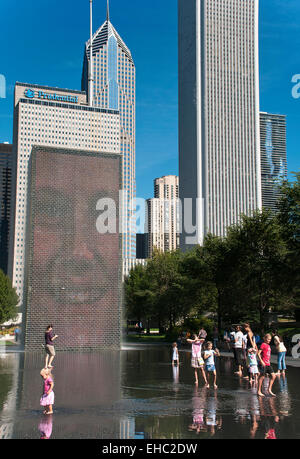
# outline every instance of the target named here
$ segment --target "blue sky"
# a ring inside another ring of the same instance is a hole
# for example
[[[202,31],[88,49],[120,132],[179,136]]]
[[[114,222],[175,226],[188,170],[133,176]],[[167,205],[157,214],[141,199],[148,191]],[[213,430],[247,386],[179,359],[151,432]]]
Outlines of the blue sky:
[[[136,153],[137,193],[139,197],[147,198],[153,196],[153,178],[165,175],[178,173],[177,82],[177,0],[110,0],[111,21],[132,52],[137,70],[137,139]],[[7,98],[0,100],[0,142],[12,141],[13,107],[13,88],[16,81],[75,89],[80,89],[82,60],[84,43],[89,37],[89,0],[1,0],[0,7],[1,26],[0,31],[0,74],[5,75],[7,84]],[[292,98],[292,76],[300,73],[300,0],[260,0],[260,80],[261,110],[287,115],[288,172],[299,170],[300,99]],[[106,15],[106,0],[94,0],[94,30],[104,22]]]

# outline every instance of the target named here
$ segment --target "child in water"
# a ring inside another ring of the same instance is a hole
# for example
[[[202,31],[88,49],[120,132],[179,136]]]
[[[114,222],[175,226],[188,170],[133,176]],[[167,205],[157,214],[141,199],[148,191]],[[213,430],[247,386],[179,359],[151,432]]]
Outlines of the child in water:
[[[214,388],[217,389],[217,383],[216,385],[217,375],[215,365],[214,355],[219,356],[220,356],[220,354],[217,348],[213,351],[213,343],[211,342],[207,342],[206,346],[206,350],[204,352],[205,368],[206,370],[208,375],[207,379],[209,382],[209,375],[211,372],[214,376]],[[209,387],[209,384],[207,384],[207,387]]]
[[[172,363],[173,367],[175,365],[176,367],[179,363],[179,354],[177,346],[177,342],[173,343],[172,348]]]
[[[258,381],[258,374],[259,374],[257,358],[257,353],[256,349],[252,348],[248,349],[248,365],[250,376],[250,381],[251,385],[254,381],[255,385],[256,385]]]
[[[40,405],[44,407],[45,407],[44,414],[48,415],[53,413],[54,395],[53,388],[54,386],[53,377],[50,369],[42,369],[40,373],[44,381],[43,386],[43,394],[40,400]]]

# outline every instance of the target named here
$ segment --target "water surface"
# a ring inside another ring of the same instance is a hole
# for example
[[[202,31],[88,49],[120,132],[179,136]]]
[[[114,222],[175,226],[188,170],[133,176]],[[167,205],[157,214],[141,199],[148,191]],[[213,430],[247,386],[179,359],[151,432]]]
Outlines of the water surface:
[[[300,425],[299,368],[289,368],[285,380],[277,378],[273,389],[277,397],[258,398],[255,389],[250,389],[249,382],[234,375],[233,360],[227,357],[220,358],[217,363],[218,379],[218,390],[204,388],[201,379],[198,388],[194,383],[193,370],[190,366],[190,352],[180,352],[181,361],[179,367],[172,367],[170,361],[171,353],[169,347],[156,347],[150,348],[126,348],[120,352],[76,353],[57,353],[54,363],[55,393],[54,415],[50,416],[43,415],[39,402],[42,390],[42,380],[39,373],[44,361],[44,354],[1,354],[0,359],[0,438],[39,438],[44,435],[52,438],[147,439],[255,438],[275,437],[281,439],[300,438]]]

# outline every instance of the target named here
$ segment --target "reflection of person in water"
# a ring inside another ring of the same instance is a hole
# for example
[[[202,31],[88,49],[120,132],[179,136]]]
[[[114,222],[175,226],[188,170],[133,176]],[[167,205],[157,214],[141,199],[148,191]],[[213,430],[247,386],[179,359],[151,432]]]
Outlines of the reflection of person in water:
[[[214,436],[216,433],[216,429],[219,430],[222,428],[222,418],[221,416],[217,416],[217,396],[215,391],[214,396],[208,397],[207,404],[206,424],[207,426],[211,436]]]
[[[51,435],[52,435],[53,423],[53,417],[51,416],[44,416],[41,420],[39,424],[38,428],[40,432],[40,439],[50,439]]]
[[[97,220],[101,212],[97,211],[97,204],[101,198],[111,198],[114,203],[118,204],[119,174],[119,166],[114,169],[111,158],[89,155],[64,154],[46,151],[36,157],[36,177],[34,195],[33,227],[34,231],[33,266],[33,289],[31,310],[40,310],[40,304],[45,305],[45,314],[48,321],[57,321],[57,328],[63,328],[64,340],[73,347],[84,345],[94,345],[96,333],[88,333],[89,329],[97,330],[97,336],[106,335],[111,336],[114,317],[118,317],[118,282],[119,248],[118,218],[115,222],[115,232],[100,235],[96,226]],[[84,319],[85,333],[82,327],[81,318]],[[58,315],[61,320],[58,324]]]
[[[259,397],[260,410],[261,416],[261,421],[264,431],[264,439],[277,439],[276,428],[280,420],[277,409],[275,404],[275,400],[272,398],[267,398],[263,401],[261,397]]]
[[[193,415],[193,421],[191,425],[189,425],[189,430],[191,431],[195,431],[198,435],[201,431],[205,431],[207,430],[206,426],[204,422],[204,412],[206,404],[207,392],[205,388],[203,388],[199,390],[197,386],[196,386],[194,391],[194,395],[192,399]]]

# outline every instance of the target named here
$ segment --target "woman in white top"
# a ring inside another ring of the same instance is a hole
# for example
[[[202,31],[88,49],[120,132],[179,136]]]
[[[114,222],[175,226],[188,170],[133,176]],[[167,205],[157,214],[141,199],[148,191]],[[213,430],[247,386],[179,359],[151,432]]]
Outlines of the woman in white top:
[[[274,336],[274,342],[276,346],[276,349],[278,353],[278,372],[279,376],[281,373],[280,373],[282,370],[282,375],[285,375],[286,365],[285,359],[287,350],[283,342],[283,341],[282,337],[276,334]]]

